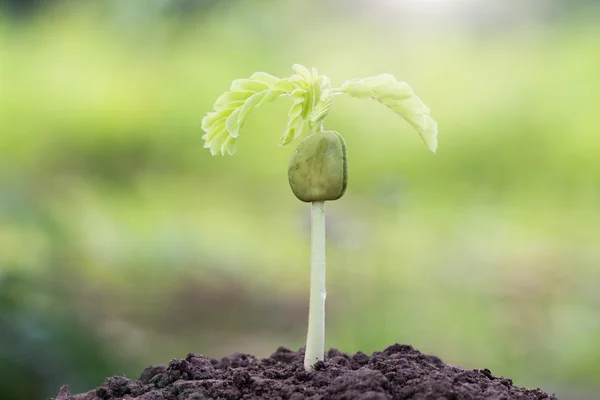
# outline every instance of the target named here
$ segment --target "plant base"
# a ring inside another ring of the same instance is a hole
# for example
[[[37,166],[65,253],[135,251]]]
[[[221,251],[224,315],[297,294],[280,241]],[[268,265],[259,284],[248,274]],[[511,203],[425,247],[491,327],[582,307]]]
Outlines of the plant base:
[[[185,360],[172,360],[167,367],[150,367],[143,371],[138,381],[120,377],[108,378],[101,387],[79,395],[70,395],[65,385],[55,400],[105,400],[128,399],[155,400],[242,399],[288,399],[292,400],[311,399],[367,399],[371,400],[396,399],[483,399],[556,400],[555,396],[549,395],[538,389],[523,389],[513,386],[511,380],[492,375],[489,370],[467,370],[443,363],[439,358],[422,354],[410,346],[396,344],[371,356],[361,353],[350,355],[334,350],[328,352],[324,361],[317,364],[315,373],[307,373],[303,366],[303,350],[296,352],[281,347],[269,357],[262,359],[243,354],[237,354],[217,360],[189,354]]]

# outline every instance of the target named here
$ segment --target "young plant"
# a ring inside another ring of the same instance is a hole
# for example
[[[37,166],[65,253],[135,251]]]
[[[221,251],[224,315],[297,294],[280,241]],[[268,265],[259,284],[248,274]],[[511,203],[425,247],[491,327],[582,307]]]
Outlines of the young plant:
[[[324,121],[331,110],[335,96],[346,94],[356,98],[371,99],[384,105],[402,117],[415,128],[431,151],[435,153],[437,146],[437,124],[429,115],[429,110],[415,94],[408,84],[397,80],[393,75],[383,74],[371,77],[346,81],[340,88],[332,88],[329,79],[313,68],[311,72],[304,66],[296,64],[292,67],[295,73],[287,78],[279,78],[263,72],[258,72],[245,79],[233,80],[229,90],[221,95],[214,104],[214,111],[208,113],[202,120],[204,147],[209,149],[212,155],[234,155],[239,132],[250,112],[282,96],[291,97],[292,101],[287,126],[280,139],[280,145],[284,146],[301,137],[307,121],[311,133],[296,147],[288,167],[288,180],[293,193],[301,201],[311,203],[311,271],[308,331],[304,363],[305,370],[311,371],[316,363],[324,358],[325,318],[325,202],[339,199],[344,194],[347,184],[347,155],[345,139],[337,132],[324,130]]]

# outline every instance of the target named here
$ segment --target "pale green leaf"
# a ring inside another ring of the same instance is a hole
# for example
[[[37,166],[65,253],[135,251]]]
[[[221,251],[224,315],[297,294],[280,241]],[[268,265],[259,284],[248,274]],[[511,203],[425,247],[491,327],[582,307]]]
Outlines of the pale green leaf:
[[[396,78],[390,74],[381,74],[376,76],[368,77],[361,80],[367,85],[374,88],[392,85],[397,82]]]
[[[204,148],[209,148],[214,140],[215,140],[215,138],[219,137],[223,134],[228,135],[228,134],[226,129],[224,125],[222,128],[213,130],[209,132],[204,135],[206,137],[205,139]]]
[[[249,79],[237,79],[232,82],[230,89],[232,91],[249,91],[254,93],[263,91],[269,89],[270,86],[260,81]]]
[[[259,108],[266,104],[273,102],[276,99],[284,93],[277,91],[273,90],[269,90],[266,94],[255,106],[255,108]]]
[[[239,115],[241,110],[241,108],[237,108],[239,109],[234,110],[232,114],[227,118],[226,123],[226,127],[229,134],[233,137],[237,137],[240,127],[239,119]]]
[[[296,102],[292,105],[288,114],[291,117],[301,116],[303,108],[304,108],[304,101],[298,101],[300,102]]]
[[[284,146],[288,144],[302,135],[303,127],[303,119],[299,116],[289,120],[285,131],[281,138],[280,142],[280,146]]]
[[[263,72],[257,72],[253,74],[252,74],[250,78],[250,79],[261,82],[269,86],[270,87],[278,81],[280,80],[280,79],[270,74]]]
[[[294,82],[288,78],[284,79],[282,79],[272,85],[271,88],[272,90],[277,91],[284,93],[289,93],[293,91],[297,88]]]
[[[236,145],[236,138],[229,136],[224,141],[221,145],[221,155],[225,155],[225,153],[232,155],[235,153]]]
[[[373,88],[373,92],[376,97],[381,100],[387,99],[394,100],[402,100],[411,98],[414,94],[413,90],[407,83],[403,82],[395,82],[394,84],[385,86],[381,86]]]
[[[212,125],[214,126],[202,137],[205,141],[204,147],[206,148],[210,146],[210,145],[215,139],[215,138],[219,137],[223,134],[228,135],[228,133],[225,124],[226,120],[224,119]]]
[[[302,114],[302,118],[304,119],[308,118],[309,113],[312,111],[318,98],[321,94],[321,89],[318,81],[312,81],[306,93],[305,98],[306,98],[303,109]]]
[[[373,96],[373,92],[372,87],[368,86],[361,80],[356,80],[352,81],[348,81],[343,84],[341,90],[349,94],[354,97],[361,98],[369,98]]]
[[[309,70],[304,66],[299,64],[295,64],[292,68],[294,71],[304,79],[308,81],[312,80],[312,76]]]
[[[294,101],[299,100],[304,100],[306,96],[306,91],[300,88],[298,88],[293,91],[292,91],[290,95],[294,100]]]
[[[238,117],[238,122],[240,129],[249,112],[256,107],[256,106],[267,94],[270,90],[265,90],[255,94],[247,99],[243,106],[240,109]]]
[[[288,113],[289,119],[285,130],[281,137],[280,141],[280,145],[283,146],[289,143],[300,136],[301,136],[303,128],[304,122],[302,115],[303,110],[305,106],[305,97],[300,97],[296,95],[293,103]]]
[[[333,105],[333,96],[330,89],[325,89],[322,93],[320,99],[313,109],[309,118],[309,124],[311,128],[316,126],[320,124],[325,118],[329,113]]]
[[[239,100],[241,101],[232,101],[232,102],[221,105],[218,109],[221,110],[228,110],[232,111],[244,105],[245,101],[243,100]]]
[[[254,94],[254,92],[248,91],[229,91],[222,94],[215,102],[214,106],[215,110],[218,110],[229,103],[239,101],[245,101],[249,97]]]
[[[437,148],[437,124],[429,115],[430,111],[421,100],[420,98],[415,95],[411,87],[404,82],[398,82],[391,74],[383,74],[372,77],[344,82],[342,86],[342,91],[354,97],[361,98],[371,98],[385,105],[406,120],[421,136],[431,151],[435,152]]]
[[[220,120],[228,117],[233,111],[232,109],[224,109],[222,110],[210,112],[203,118],[202,123],[202,130],[208,131],[214,123]]]
[[[211,142],[209,148],[210,146],[210,151],[212,155],[216,155],[220,154],[222,145],[229,136],[228,136],[226,131],[223,131],[217,135]]]
[[[265,104],[273,101],[280,96],[296,89],[295,85],[288,79],[282,80],[272,75],[262,72],[256,72],[248,79],[235,79],[230,86],[230,90],[218,97],[213,106],[214,111],[208,113],[202,120],[202,128],[206,133],[201,137],[205,140],[204,147],[210,148],[212,154],[233,154],[235,150],[235,142],[240,130],[251,111]],[[275,90],[270,88],[277,85]]]

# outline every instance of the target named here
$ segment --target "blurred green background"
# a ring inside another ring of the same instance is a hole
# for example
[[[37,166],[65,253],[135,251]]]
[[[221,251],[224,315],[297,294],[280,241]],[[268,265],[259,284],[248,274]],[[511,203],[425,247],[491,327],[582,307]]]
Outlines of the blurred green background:
[[[305,344],[309,269],[309,207],[292,197],[285,171],[294,146],[277,147],[291,100],[284,99],[252,114],[242,132],[235,157],[212,157],[202,146],[201,119],[232,80],[260,71],[289,77],[294,62],[316,67],[338,87],[344,80],[389,72],[408,82],[431,109],[440,129],[438,154],[432,155],[412,128],[387,109],[377,104],[339,96],[326,126],[344,134],[349,148],[349,188],[343,199],[328,204],[328,346],[348,352],[373,352],[399,341],[466,368],[489,368],[494,374],[511,377],[518,386],[540,387],[565,399],[593,399],[600,389],[600,133],[597,108],[600,103],[600,14],[595,1],[260,1],[16,1],[0,1],[0,391],[2,399],[43,399],[54,395],[66,382],[74,393],[89,390],[113,375],[136,377],[148,364],[162,364],[191,352],[219,358],[240,351],[265,357],[281,345],[297,349]]]

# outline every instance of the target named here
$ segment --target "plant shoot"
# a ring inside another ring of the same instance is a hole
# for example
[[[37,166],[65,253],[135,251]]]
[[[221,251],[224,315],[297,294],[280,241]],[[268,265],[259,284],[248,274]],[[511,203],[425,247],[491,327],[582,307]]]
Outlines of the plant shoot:
[[[305,125],[309,127],[309,135],[300,142],[294,152],[288,166],[288,180],[293,194],[300,200],[311,204],[311,263],[309,317],[304,366],[307,371],[312,371],[316,363],[324,359],[325,327],[325,300],[326,296],[325,279],[325,202],[341,198],[346,191],[347,181],[347,153],[345,140],[338,132],[324,130],[324,121],[332,109],[334,97],[340,95],[375,100],[392,110],[415,128],[431,151],[437,151],[437,123],[430,116],[430,111],[407,83],[399,81],[391,74],[382,74],[366,78],[346,81],[338,88],[332,88],[329,78],[320,74],[313,68],[311,72],[304,66],[296,64],[293,68],[294,74],[287,78],[279,78],[264,72],[258,72],[245,79],[233,80],[229,90],[216,99],[213,111],[208,113],[202,120],[204,147],[209,149],[212,155],[234,155],[239,132],[251,111],[284,96],[292,99],[287,125],[280,138],[280,145],[284,146],[302,137]]]

